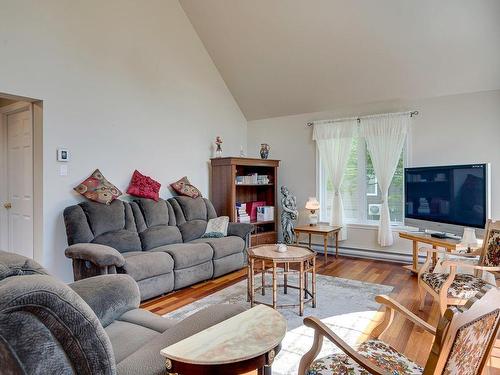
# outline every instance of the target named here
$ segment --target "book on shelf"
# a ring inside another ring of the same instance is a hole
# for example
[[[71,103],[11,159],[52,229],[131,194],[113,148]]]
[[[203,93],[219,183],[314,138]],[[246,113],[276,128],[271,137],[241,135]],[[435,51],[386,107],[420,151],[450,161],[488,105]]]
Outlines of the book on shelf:
[[[235,182],[238,186],[238,184],[252,185],[262,185],[269,184],[270,180],[269,175],[258,175],[257,173],[253,173],[245,176],[236,176],[236,178]]]
[[[247,213],[250,217],[251,221],[256,221],[257,219],[257,208],[260,206],[265,206],[267,202],[263,201],[251,201],[253,202],[248,202],[246,205],[246,211]]]
[[[238,202],[236,204],[236,214],[237,222],[248,223],[250,222],[250,217],[247,212],[247,207],[246,203],[242,203]]]

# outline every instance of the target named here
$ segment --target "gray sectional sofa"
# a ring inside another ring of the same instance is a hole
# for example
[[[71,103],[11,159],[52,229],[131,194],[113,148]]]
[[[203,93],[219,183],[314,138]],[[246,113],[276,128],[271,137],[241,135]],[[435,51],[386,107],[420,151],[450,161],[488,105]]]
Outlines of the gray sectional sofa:
[[[208,220],[217,217],[214,207],[208,199],[179,196],[167,200],[138,199],[132,202],[117,200],[108,205],[87,201],[64,209],[64,217],[69,247],[65,251],[66,256],[73,260],[74,279],[78,280],[98,275],[114,273],[124,273],[130,275],[139,285],[141,301],[240,269],[244,266],[252,225],[241,223],[229,223],[228,236],[220,238],[201,238],[205,232]]]
[[[137,285],[129,275],[104,275],[89,278],[67,285],[50,276],[41,266],[32,260],[15,254],[0,251],[0,373],[15,375],[75,374],[82,375],[103,374],[134,375],[138,374],[153,375],[165,374],[164,360],[160,354],[161,349],[246,310],[242,306],[226,304],[208,307],[181,321],[164,318],[139,308],[140,297]]]

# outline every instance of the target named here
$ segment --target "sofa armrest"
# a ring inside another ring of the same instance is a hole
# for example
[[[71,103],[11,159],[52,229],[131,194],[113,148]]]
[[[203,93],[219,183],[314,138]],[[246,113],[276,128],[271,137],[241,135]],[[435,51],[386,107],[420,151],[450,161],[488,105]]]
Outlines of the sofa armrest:
[[[111,274],[116,274],[117,272],[116,267],[122,267],[125,263],[125,259],[117,250],[111,247],[99,244],[85,243],[80,243],[69,246],[65,251],[65,255],[73,260],[73,267],[74,279],[75,281],[100,275]]]
[[[115,275],[104,275],[92,277],[77,281],[69,285],[90,307],[98,317],[104,327],[108,325],[118,318],[127,311],[138,308],[140,303],[140,293],[136,282],[129,275],[123,274],[117,274]]]
[[[242,239],[246,240],[248,235],[251,233],[254,227],[252,224],[246,223],[238,223],[230,222],[228,226],[227,234],[229,235],[241,237]]]
[[[122,267],[125,263],[124,257],[115,249],[109,246],[89,243],[80,243],[69,246],[65,251],[65,254],[67,258],[89,261],[100,267],[110,267],[108,266]]]

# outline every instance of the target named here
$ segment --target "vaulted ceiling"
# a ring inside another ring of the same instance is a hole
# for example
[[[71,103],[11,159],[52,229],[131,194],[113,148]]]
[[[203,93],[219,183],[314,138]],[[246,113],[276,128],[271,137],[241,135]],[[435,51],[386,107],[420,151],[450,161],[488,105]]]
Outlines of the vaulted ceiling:
[[[182,6],[244,114],[248,120],[333,109],[340,107],[384,100],[421,98],[500,88],[500,0],[230,0],[179,0]]]

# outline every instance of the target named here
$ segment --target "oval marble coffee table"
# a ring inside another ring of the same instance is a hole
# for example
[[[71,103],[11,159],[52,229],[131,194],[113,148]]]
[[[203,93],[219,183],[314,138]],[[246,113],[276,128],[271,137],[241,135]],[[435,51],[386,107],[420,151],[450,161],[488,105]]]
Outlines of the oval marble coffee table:
[[[271,374],[271,366],[275,356],[279,350],[281,342],[286,333],[286,321],[280,313],[264,305],[259,305],[202,331],[161,350],[160,354],[166,358],[166,363],[167,374],[190,375],[206,375],[210,374],[225,375],[243,374],[257,369],[259,374]]]
[[[266,305],[274,308],[299,307],[299,315],[303,317],[304,307],[305,303],[311,302],[313,308],[316,307],[316,253],[308,247],[293,245],[287,245],[287,252],[276,252],[277,245],[259,245],[248,249],[248,299],[252,306],[257,303]],[[282,286],[286,295],[288,288],[299,289],[297,304],[278,304],[277,294],[278,288]],[[259,290],[264,296],[266,288],[272,288],[272,304],[268,304],[257,300],[254,293]],[[288,275],[294,273],[298,273],[299,285],[290,285],[288,282]],[[255,287],[255,274],[261,274],[261,286]],[[265,274],[272,274],[272,285],[265,284]],[[278,284],[278,276],[283,275],[284,284]],[[312,287],[309,291],[308,284],[309,274],[311,274],[311,281]]]

